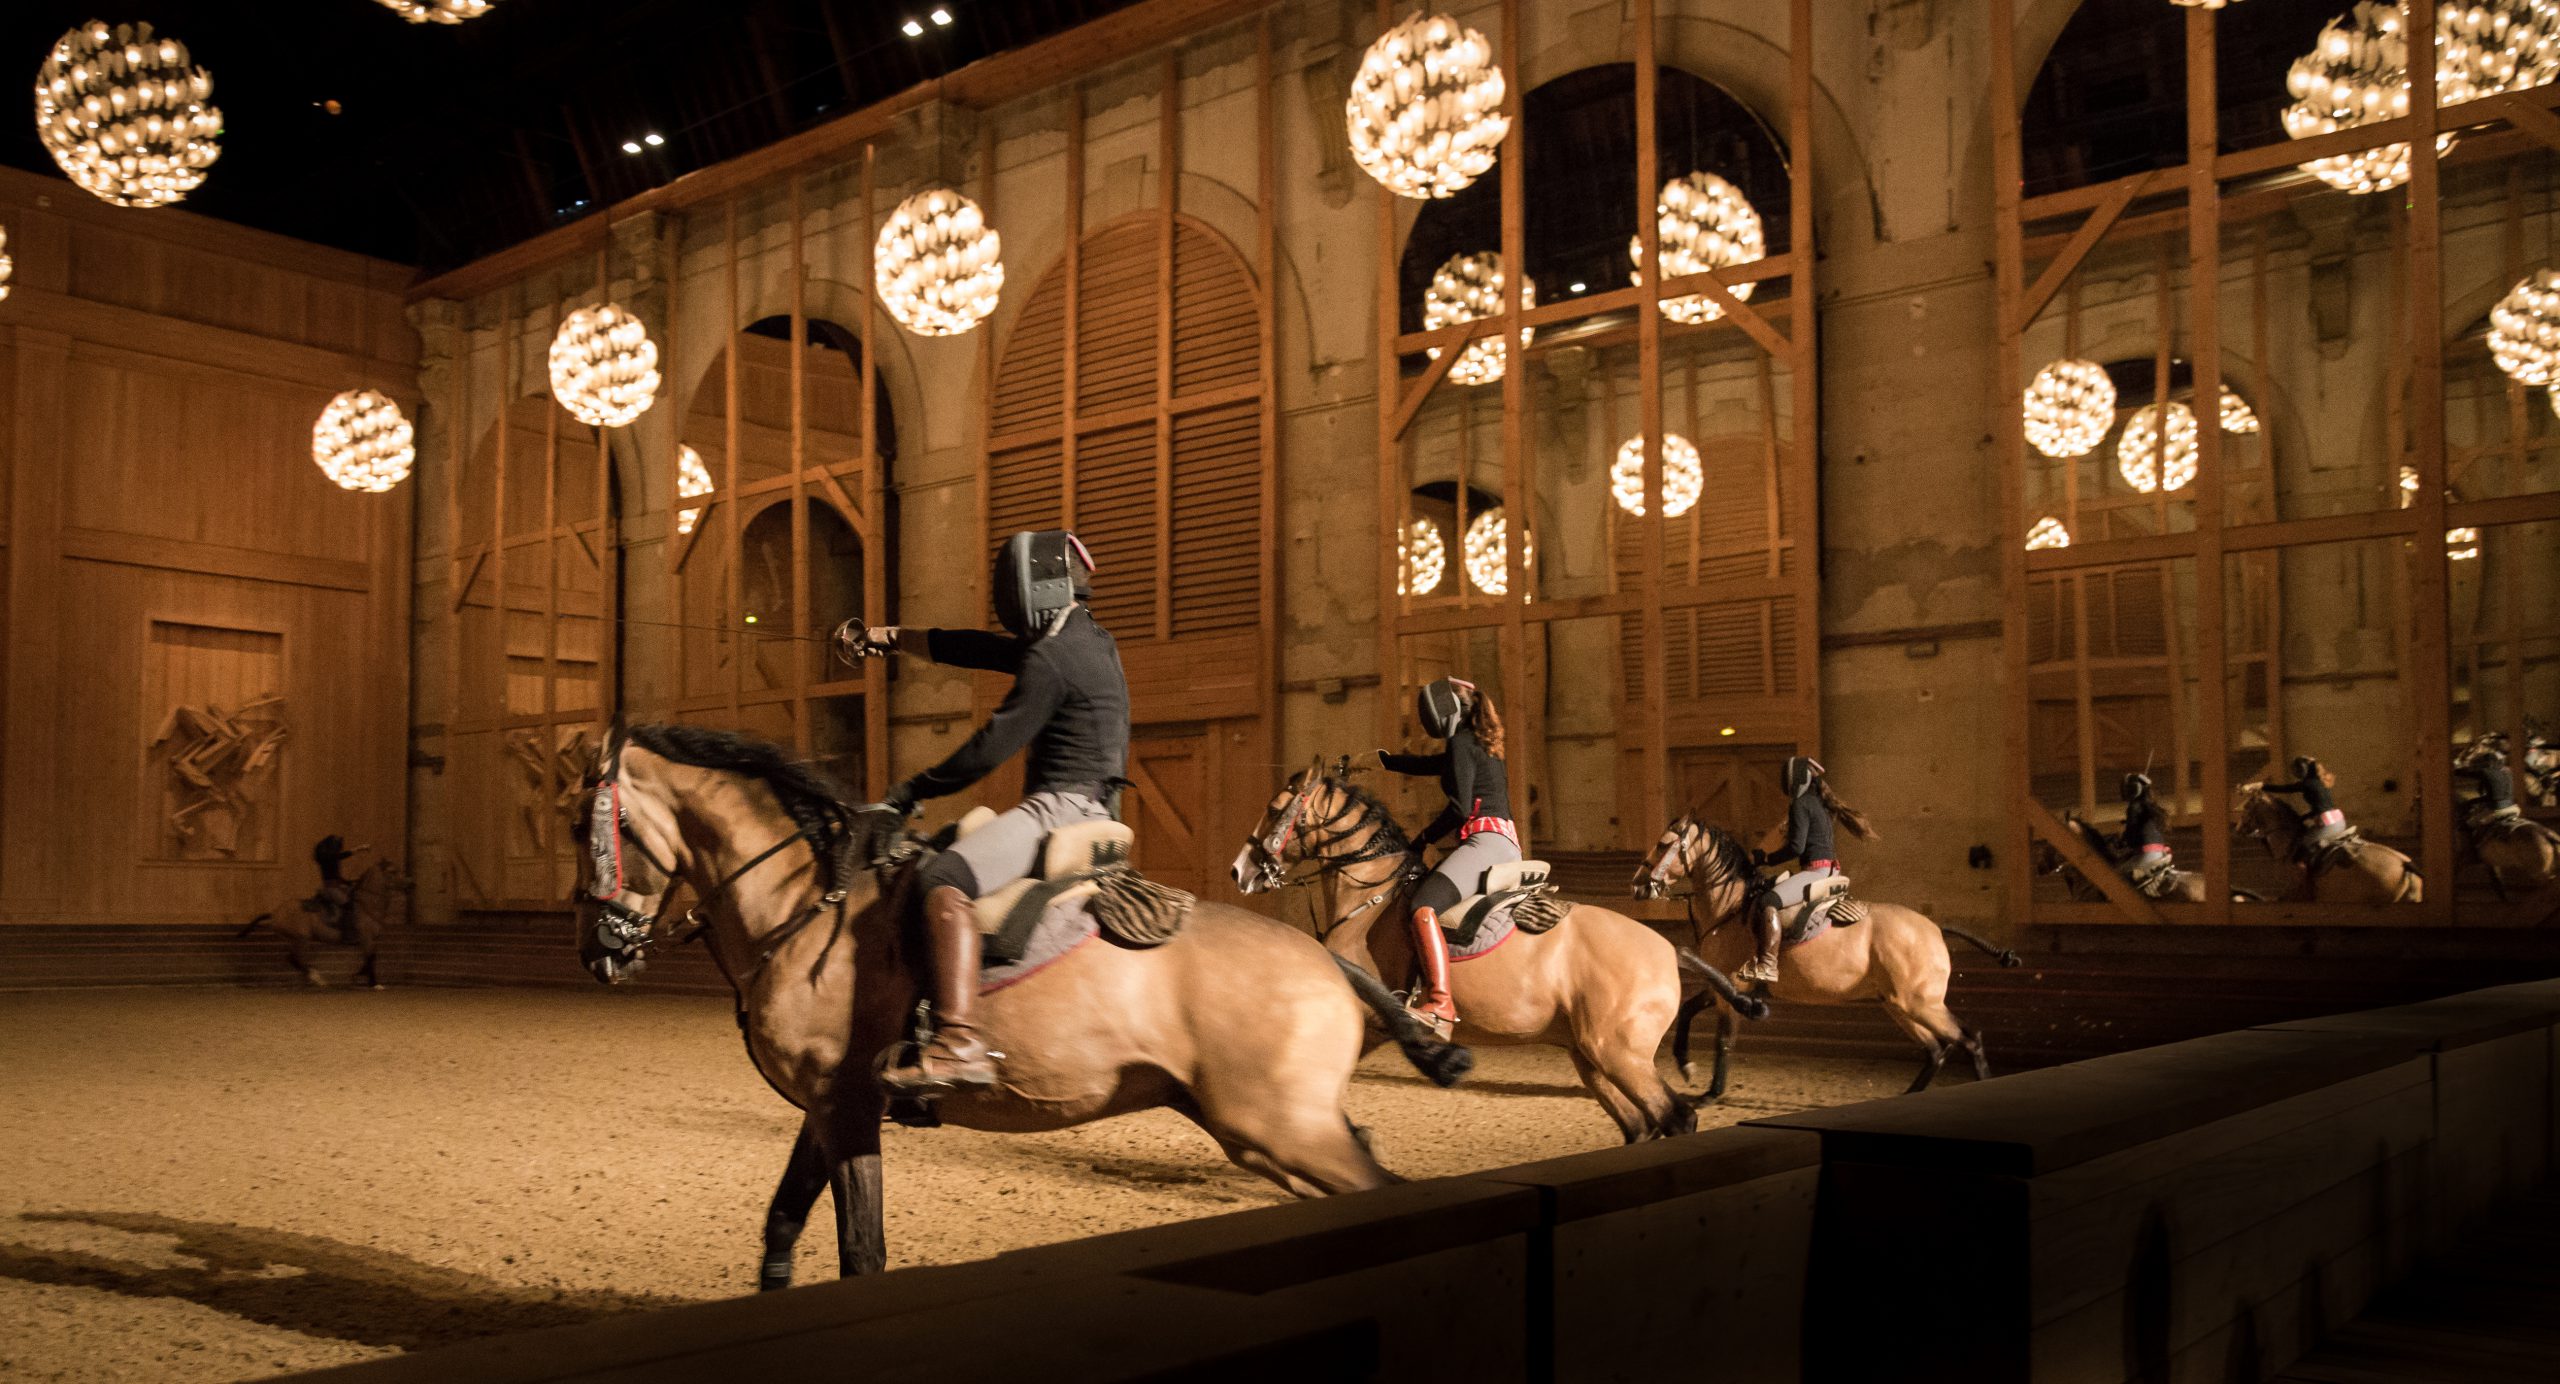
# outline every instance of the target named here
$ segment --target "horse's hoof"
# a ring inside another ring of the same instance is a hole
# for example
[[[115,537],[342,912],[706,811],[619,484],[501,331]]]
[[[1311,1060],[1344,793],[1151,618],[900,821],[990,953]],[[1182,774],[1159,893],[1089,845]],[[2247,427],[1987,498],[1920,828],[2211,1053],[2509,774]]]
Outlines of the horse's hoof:
[[[1693,1083],[1697,1080],[1693,1063],[1682,1063],[1680,1067],[1681,1078],[1684,1083]]]
[[[760,1292],[770,1292],[790,1288],[793,1276],[792,1260],[784,1259],[779,1261],[767,1261],[760,1268],[758,1287]]]

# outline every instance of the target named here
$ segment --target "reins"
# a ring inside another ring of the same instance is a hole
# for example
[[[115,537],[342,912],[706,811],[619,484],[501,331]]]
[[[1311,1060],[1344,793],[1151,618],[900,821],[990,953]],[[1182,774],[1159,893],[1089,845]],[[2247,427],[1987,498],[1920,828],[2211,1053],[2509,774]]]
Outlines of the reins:
[[[1331,921],[1316,916],[1316,903],[1310,898],[1310,914],[1317,937],[1326,938],[1389,900],[1420,874],[1417,850],[1408,841],[1400,846],[1391,842],[1391,822],[1381,804],[1353,793],[1333,779],[1318,779],[1298,794],[1285,824],[1276,834],[1285,850],[1290,835],[1302,836],[1301,859],[1309,868],[1294,877],[1284,874],[1276,881],[1280,887],[1295,887],[1323,881],[1329,906],[1334,900],[1333,879],[1346,876],[1353,867],[1383,859],[1395,859],[1398,868],[1381,880],[1351,880],[1355,886],[1375,890],[1367,898]],[[1298,825],[1317,785],[1341,791],[1346,803],[1332,815],[1300,831]],[[1372,830],[1368,841],[1347,854],[1317,856],[1314,851],[1345,840],[1365,826]],[[1282,863],[1267,844],[1271,836],[1257,837],[1255,844],[1275,865]]]

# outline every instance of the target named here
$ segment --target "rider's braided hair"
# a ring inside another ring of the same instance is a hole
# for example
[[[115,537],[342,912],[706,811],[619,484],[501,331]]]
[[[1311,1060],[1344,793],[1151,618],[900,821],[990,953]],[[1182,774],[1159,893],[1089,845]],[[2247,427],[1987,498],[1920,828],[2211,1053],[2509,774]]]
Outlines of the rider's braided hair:
[[[823,888],[842,889],[854,876],[855,816],[848,791],[820,769],[789,759],[780,748],[750,736],[689,725],[660,723],[634,726],[627,732],[628,741],[676,763],[739,774],[762,781],[811,844],[817,859]]]

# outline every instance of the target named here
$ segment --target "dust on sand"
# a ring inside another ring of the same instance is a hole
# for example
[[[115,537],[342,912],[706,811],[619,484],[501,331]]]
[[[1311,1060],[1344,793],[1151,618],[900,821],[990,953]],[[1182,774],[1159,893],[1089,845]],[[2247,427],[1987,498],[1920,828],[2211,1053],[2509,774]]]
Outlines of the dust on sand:
[[[248,1378],[752,1289],[761,1218],[799,1119],[747,1066],[725,1001],[634,992],[124,990],[0,995],[0,1381]],[[892,1266],[962,1261],[1020,1247],[1280,1202],[1278,1189],[1229,1165],[1194,1125],[1160,1110],[1048,1136],[890,1129],[885,1142]],[[1480,1049],[1478,1073],[1457,1092],[1432,1089],[1388,1050],[1371,1056],[1349,1098],[1386,1164],[1410,1177],[1464,1173],[1614,1144],[1617,1133],[1554,1049]],[[1753,1054],[1745,1041],[1727,1101],[1700,1111],[1706,1126],[1898,1092],[1909,1064]],[[802,1282],[833,1275],[833,1231],[823,1204],[799,1253]]]

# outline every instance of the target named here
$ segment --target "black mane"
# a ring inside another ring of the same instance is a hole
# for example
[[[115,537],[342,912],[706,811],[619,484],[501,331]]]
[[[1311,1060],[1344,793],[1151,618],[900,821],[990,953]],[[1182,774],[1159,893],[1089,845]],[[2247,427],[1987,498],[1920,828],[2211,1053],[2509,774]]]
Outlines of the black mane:
[[[1755,876],[1755,870],[1749,852],[1737,837],[1721,828],[1692,818],[1700,830],[1702,839],[1711,847],[1714,859],[1732,878],[1747,882]]]
[[[744,734],[681,724],[656,723],[633,726],[625,733],[628,741],[676,763],[738,774],[762,781],[813,846],[826,888],[841,888],[853,877],[849,854],[856,836],[856,817],[849,790],[818,768],[788,759],[781,748]]]
[[[1406,855],[1414,851],[1411,841],[1392,811],[1377,794],[1354,783],[1346,778],[1332,777],[1324,780],[1354,802],[1363,806],[1379,824],[1379,839],[1393,854]]]

